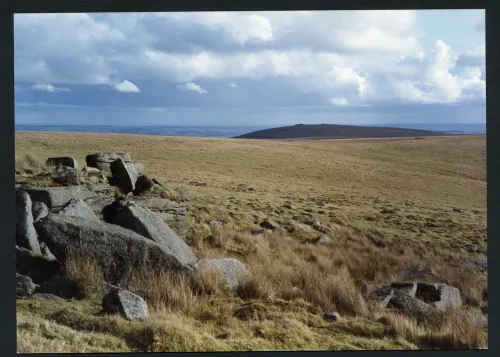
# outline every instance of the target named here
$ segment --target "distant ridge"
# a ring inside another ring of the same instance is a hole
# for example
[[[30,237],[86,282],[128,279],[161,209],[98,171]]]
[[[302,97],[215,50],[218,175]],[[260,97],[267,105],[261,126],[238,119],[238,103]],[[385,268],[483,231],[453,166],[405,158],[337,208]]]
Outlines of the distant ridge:
[[[339,139],[356,138],[379,138],[402,137],[446,136],[453,134],[437,131],[432,131],[416,129],[412,129],[385,127],[356,126],[344,125],[325,124],[311,125],[298,124],[293,126],[286,126],[256,131],[233,137],[244,139],[283,139],[306,138],[320,138],[324,139],[331,138]]]

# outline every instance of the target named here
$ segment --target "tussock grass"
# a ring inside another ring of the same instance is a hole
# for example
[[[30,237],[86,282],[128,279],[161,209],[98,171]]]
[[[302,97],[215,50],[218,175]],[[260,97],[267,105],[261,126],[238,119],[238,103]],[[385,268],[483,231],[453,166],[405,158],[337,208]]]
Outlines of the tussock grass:
[[[46,164],[42,159],[30,153],[26,153],[21,155],[16,155],[15,164],[16,173],[20,174],[23,173],[31,173],[40,172],[47,168]]]
[[[251,275],[238,288],[234,296],[225,291],[216,275],[208,273],[199,280],[149,272],[139,272],[126,288],[142,296],[150,307],[150,321],[132,324],[115,316],[96,316],[102,292],[92,281],[100,276],[92,262],[71,263],[66,269],[86,290],[89,297],[70,306],[26,308],[25,301],[17,302],[21,316],[38,318],[35,325],[46,323],[54,332],[53,341],[73,340],[79,346],[92,343],[88,336],[98,336],[92,350],[109,351],[103,341],[108,340],[116,351],[181,351],[459,348],[484,348],[487,343],[487,331],[457,312],[422,324],[391,311],[379,310],[363,297],[374,286],[404,279],[401,269],[420,266],[434,269],[438,274],[415,279],[448,283],[460,289],[466,310],[487,306],[486,277],[469,270],[449,266],[449,262],[462,256],[456,246],[462,244],[486,244],[486,166],[484,137],[372,140],[274,141],[128,136],[70,133],[16,133],[16,147],[18,158],[33,151],[46,158],[62,151],[83,163],[86,153],[104,151],[128,151],[134,146],[133,159],[146,167],[147,175],[167,184],[169,188],[155,187],[155,193],[172,200],[189,200],[187,241],[201,258],[233,257],[245,263]],[[25,329],[23,333],[25,351],[40,343],[40,351],[72,351],[68,344],[60,348],[35,330]],[[250,232],[260,230],[259,223],[268,217],[291,230],[286,234],[277,233],[254,235]],[[332,325],[323,321],[322,314],[328,311],[337,311],[343,317]],[[331,245],[315,245],[312,241],[324,232],[334,241]],[[17,164],[15,168],[36,171],[39,164],[25,160]],[[90,298],[97,306],[82,309]],[[223,224],[211,227],[209,221],[219,219]],[[196,222],[195,214],[202,216],[205,222]],[[244,302],[253,307],[244,309]]]

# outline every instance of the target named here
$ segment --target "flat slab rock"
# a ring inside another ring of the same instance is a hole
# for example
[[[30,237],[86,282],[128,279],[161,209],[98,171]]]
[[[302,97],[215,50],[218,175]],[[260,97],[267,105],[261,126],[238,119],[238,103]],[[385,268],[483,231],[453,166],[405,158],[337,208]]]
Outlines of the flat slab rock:
[[[137,269],[162,270],[178,273],[184,273],[190,270],[173,255],[168,253],[158,244],[126,228],[98,221],[88,220],[82,218],[63,215],[51,214],[35,224],[41,241],[45,242],[51,251],[59,261],[65,262],[68,250],[79,256],[84,256],[96,262],[101,267],[106,281],[116,285],[128,280]]]
[[[70,200],[75,199],[85,200],[92,197],[96,197],[96,194],[87,189],[86,187],[78,185],[73,186],[57,187],[36,188],[34,189],[27,189],[26,191],[30,196],[33,201],[38,201],[42,202],[50,209],[56,208],[60,208],[67,204]]]
[[[241,282],[246,279],[249,274],[247,269],[245,265],[237,260],[232,258],[220,258],[218,259],[202,259],[198,261],[195,265],[195,269],[202,273],[208,272],[212,269],[220,274],[220,278],[224,281],[227,289],[232,290],[236,289]]]
[[[148,307],[145,301],[141,297],[126,290],[118,289],[114,288],[104,296],[102,300],[102,308],[104,313],[113,314],[119,313],[124,319],[131,321],[146,321],[148,318]]]

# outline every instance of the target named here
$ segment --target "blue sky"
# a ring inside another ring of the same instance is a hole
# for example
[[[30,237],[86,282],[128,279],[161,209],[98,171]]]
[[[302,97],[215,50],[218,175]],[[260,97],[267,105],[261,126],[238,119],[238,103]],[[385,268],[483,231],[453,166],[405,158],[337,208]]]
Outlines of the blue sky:
[[[389,11],[243,12],[179,13],[51,14],[20,14],[15,16],[15,99],[17,124],[180,125],[226,126],[268,126],[304,123],[373,124],[396,123],[485,123],[485,47],[484,10],[426,10],[416,11]]]

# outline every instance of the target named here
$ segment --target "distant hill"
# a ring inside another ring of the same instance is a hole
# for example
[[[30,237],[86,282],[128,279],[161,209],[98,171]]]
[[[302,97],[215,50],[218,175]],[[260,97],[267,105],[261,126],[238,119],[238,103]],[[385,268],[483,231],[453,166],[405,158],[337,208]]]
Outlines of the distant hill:
[[[298,125],[273,128],[251,132],[233,138],[254,139],[282,139],[305,138],[335,138],[339,139],[352,138],[379,138],[402,137],[446,136],[451,134],[443,133],[445,132],[412,129],[385,127],[352,126],[348,125],[340,125],[326,124],[312,125],[296,124]]]

